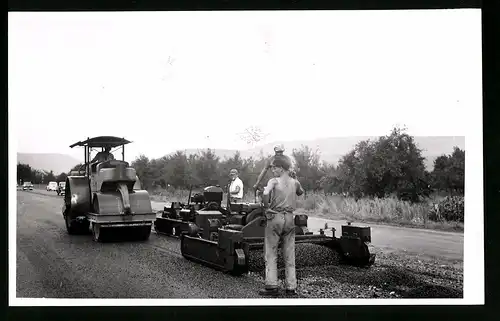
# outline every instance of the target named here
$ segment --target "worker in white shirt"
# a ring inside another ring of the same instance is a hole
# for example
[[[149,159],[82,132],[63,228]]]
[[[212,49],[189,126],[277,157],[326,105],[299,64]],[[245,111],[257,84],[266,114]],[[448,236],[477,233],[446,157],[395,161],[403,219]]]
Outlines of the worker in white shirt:
[[[238,170],[236,169],[231,169],[229,174],[231,179],[231,182],[229,188],[229,195],[231,203],[238,203],[242,202],[243,196],[243,184],[242,180],[238,177]]]

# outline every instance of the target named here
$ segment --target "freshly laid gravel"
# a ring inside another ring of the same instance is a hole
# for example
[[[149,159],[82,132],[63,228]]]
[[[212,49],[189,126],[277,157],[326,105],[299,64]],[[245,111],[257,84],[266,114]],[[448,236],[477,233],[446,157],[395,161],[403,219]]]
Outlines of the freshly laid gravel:
[[[296,244],[295,255],[297,267],[310,267],[318,265],[333,265],[339,264],[339,256],[337,252],[326,247],[313,244]],[[254,250],[250,252],[249,263],[250,271],[258,272],[265,270],[265,264],[263,250]],[[283,255],[280,247],[278,250],[278,269],[284,268]]]
[[[463,298],[463,265],[459,262],[442,262],[404,253],[384,253],[378,250],[375,264],[368,268],[361,268],[347,265],[339,264],[339,257],[336,252],[320,245],[308,244],[296,244],[296,261],[298,288],[299,297],[306,298]],[[262,250],[253,250],[250,255],[250,276],[264,283],[265,267]],[[279,277],[283,289],[285,275],[281,250],[279,250],[278,261]]]

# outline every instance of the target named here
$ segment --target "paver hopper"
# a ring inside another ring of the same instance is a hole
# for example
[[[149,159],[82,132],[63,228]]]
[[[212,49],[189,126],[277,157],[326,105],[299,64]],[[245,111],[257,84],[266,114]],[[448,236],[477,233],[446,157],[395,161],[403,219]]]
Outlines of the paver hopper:
[[[135,170],[124,159],[124,146],[131,142],[122,138],[110,136],[99,136],[75,143],[69,147],[80,146],[84,147],[85,162],[77,172],[70,173],[66,180],[63,213],[68,233],[73,234],[87,233],[90,224],[94,240],[99,242],[108,240],[113,236],[117,236],[115,232],[127,229],[130,235],[142,240],[146,240],[150,237],[151,228],[156,216],[152,209],[148,192],[142,189]],[[90,161],[92,148],[117,148],[122,148],[122,160]]]

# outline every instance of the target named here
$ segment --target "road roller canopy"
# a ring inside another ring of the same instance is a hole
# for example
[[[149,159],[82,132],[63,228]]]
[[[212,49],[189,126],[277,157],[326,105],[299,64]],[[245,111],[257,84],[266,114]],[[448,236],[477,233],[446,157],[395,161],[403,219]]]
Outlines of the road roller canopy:
[[[131,142],[123,138],[111,136],[97,136],[99,137],[88,138],[88,139],[84,141],[80,141],[69,146],[72,148],[76,146],[85,146],[93,148],[96,147],[101,147],[103,148],[108,147],[112,148],[120,146],[127,144]]]

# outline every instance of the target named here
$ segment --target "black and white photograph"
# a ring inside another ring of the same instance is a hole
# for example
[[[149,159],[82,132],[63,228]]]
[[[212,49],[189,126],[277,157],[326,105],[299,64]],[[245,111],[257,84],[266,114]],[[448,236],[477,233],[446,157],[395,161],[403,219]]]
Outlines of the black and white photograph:
[[[10,12],[8,18],[9,244],[9,306],[129,305],[385,305],[484,304],[484,250],[481,9],[427,10],[222,11]]]

